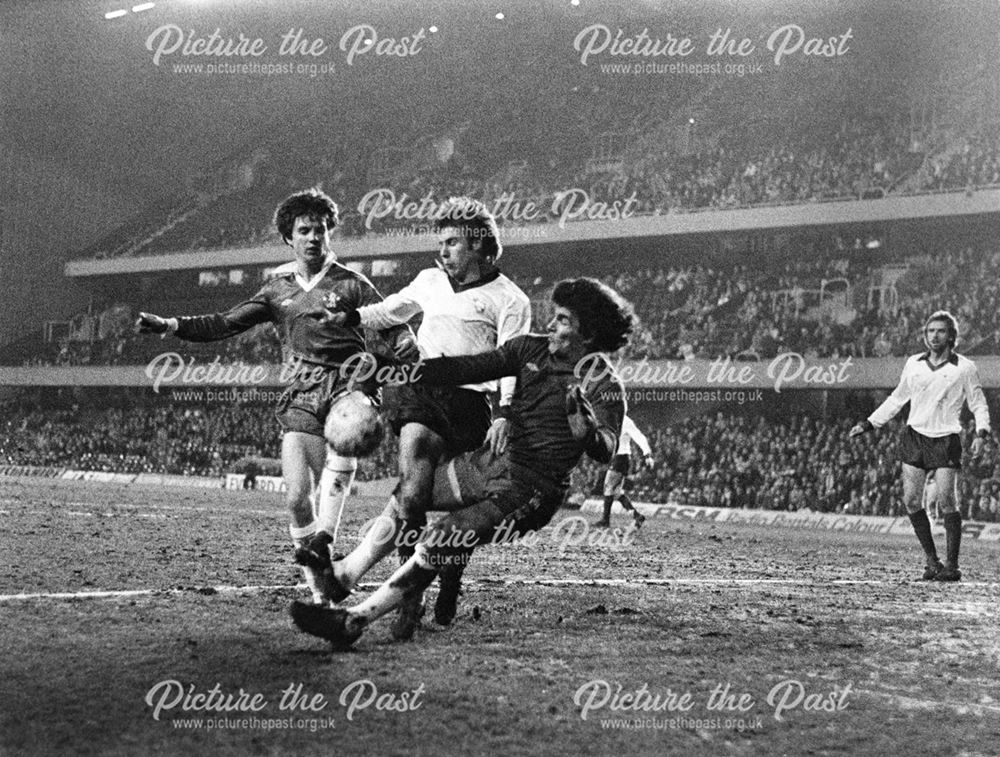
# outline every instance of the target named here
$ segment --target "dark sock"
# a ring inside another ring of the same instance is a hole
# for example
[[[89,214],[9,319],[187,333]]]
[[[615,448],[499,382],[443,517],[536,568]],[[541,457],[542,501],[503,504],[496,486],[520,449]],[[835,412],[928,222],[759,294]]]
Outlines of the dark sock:
[[[909,518],[914,529],[916,535],[925,553],[930,560],[937,560],[937,553],[933,538],[931,531],[930,522],[924,509],[917,510],[919,511],[909,513]]]
[[[630,499],[627,495],[623,494],[618,497],[619,501],[622,505],[625,510],[636,511]]]
[[[314,535],[309,540],[310,546],[319,547],[325,547],[332,543],[333,537],[326,531],[322,529],[318,529]]]
[[[610,517],[612,505],[614,501],[614,496],[605,496],[603,504],[603,516],[602,520],[606,522],[610,522]]]
[[[463,576],[465,568],[471,558],[471,552],[464,552],[457,554],[449,555],[443,560],[439,571],[442,581],[449,580],[460,582]]]
[[[948,566],[957,567],[958,563],[961,539],[962,527],[962,517],[958,510],[944,515],[943,521],[946,534],[946,558]]]

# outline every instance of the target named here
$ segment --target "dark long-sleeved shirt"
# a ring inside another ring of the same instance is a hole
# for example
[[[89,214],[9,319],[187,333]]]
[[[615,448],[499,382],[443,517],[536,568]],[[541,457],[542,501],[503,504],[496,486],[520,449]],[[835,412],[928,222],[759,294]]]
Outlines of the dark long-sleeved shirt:
[[[436,385],[458,385],[510,376],[517,376],[517,386],[512,399],[510,416],[509,453],[512,466],[525,468],[546,481],[560,487],[568,486],[570,473],[584,452],[600,462],[609,462],[616,448],[625,410],[624,389],[605,358],[599,358],[608,368],[604,376],[583,387],[596,415],[597,428],[589,438],[582,441],[574,438],[567,419],[566,396],[570,387],[581,383],[581,378],[574,374],[574,365],[552,355],[548,349],[548,338],[538,335],[528,335],[513,338],[495,351],[470,356],[437,358],[425,361],[419,371],[420,381]]]
[[[277,325],[287,358],[330,367],[337,367],[351,356],[366,349],[366,342],[362,328],[331,325],[323,320],[327,315],[327,310],[350,310],[382,301],[382,297],[366,277],[334,262],[322,277],[304,287],[297,276],[294,262],[278,269],[278,275],[263,286],[254,296],[226,311],[219,313],[178,318],[177,337],[188,341],[205,342],[228,338],[269,320]],[[407,326],[387,330],[388,339],[393,342],[401,331],[410,333]]]

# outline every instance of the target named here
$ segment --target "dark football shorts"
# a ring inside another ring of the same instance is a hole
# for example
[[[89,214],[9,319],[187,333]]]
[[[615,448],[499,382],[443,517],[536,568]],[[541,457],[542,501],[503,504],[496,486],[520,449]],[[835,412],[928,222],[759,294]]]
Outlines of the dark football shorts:
[[[485,498],[489,491],[504,487],[503,481],[509,476],[509,455],[494,456],[487,445],[474,450],[462,453],[451,458],[436,468],[435,473],[433,493],[433,509],[450,511],[471,505]]]
[[[458,563],[465,565],[474,548],[486,545],[510,543],[527,533],[538,531],[547,526],[563,502],[565,489],[548,484],[533,482],[534,476],[513,470],[504,478],[490,481],[485,498],[470,506],[449,513],[434,523],[428,532],[427,557],[435,567]]]
[[[907,425],[902,435],[899,450],[899,457],[902,462],[924,470],[931,470],[939,468],[947,468],[960,469],[962,452],[961,440],[958,434],[953,434],[937,438],[925,436],[917,432]]]
[[[616,454],[611,462],[610,469],[619,473],[623,476],[625,476],[629,473],[630,463],[630,455],[626,454]]]
[[[339,369],[316,367],[305,371],[303,377],[297,379],[286,388],[279,399],[275,414],[283,432],[301,432],[325,438],[324,430],[326,418],[333,404],[341,396],[353,390],[361,391],[368,395],[377,408],[379,404],[379,392],[376,385],[370,383],[362,384],[354,383],[340,375]]]
[[[476,449],[482,445],[492,422],[491,404],[487,394],[458,387],[438,387],[419,384],[404,384],[385,388],[385,417],[396,436],[407,423],[418,423],[429,428],[445,440],[448,455],[451,456]]]

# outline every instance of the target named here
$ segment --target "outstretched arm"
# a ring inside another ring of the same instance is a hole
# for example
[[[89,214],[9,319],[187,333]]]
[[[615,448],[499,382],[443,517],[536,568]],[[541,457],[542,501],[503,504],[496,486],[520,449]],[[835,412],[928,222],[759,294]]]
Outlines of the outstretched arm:
[[[237,305],[226,312],[185,317],[165,318],[149,313],[141,312],[136,322],[136,329],[140,334],[151,333],[175,333],[181,339],[194,342],[206,342],[219,340],[231,337],[243,332],[254,326],[271,320],[271,311],[266,299],[255,297]]]
[[[507,376],[516,376],[521,367],[513,343],[508,343],[494,351],[475,355],[433,358],[420,363],[416,377],[425,383],[435,385],[457,386],[497,379]]]

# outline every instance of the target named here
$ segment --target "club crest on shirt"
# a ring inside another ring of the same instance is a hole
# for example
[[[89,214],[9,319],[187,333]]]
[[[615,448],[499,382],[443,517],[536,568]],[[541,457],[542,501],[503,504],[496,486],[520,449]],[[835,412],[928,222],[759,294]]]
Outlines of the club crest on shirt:
[[[327,309],[334,310],[338,308],[340,299],[336,292],[327,292],[323,298],[323,304]]]

